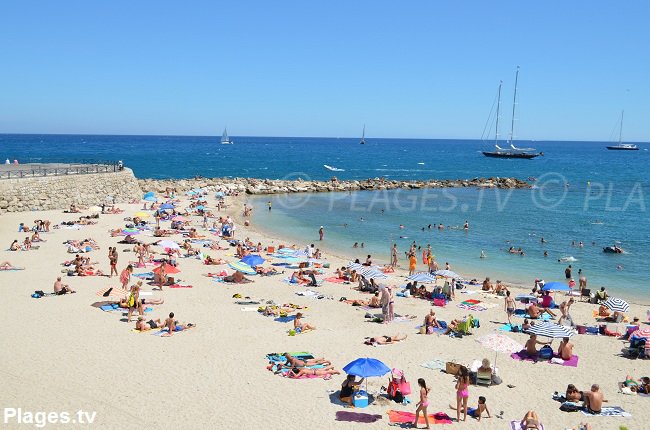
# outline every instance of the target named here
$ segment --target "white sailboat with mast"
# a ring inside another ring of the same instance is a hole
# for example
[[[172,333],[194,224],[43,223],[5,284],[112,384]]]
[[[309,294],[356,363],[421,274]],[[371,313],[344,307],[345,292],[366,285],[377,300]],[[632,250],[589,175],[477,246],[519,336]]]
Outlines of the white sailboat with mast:
[[[498,145],[499,141],[499,123],[500,103],[502,84],[501,80],[499,85],[496,116],[495,135],[495,151],[484,151],[483,154],[488,157],[495,158],[514,158],[531,159],[544,154],[540,153],[535,153],[536,149],[534,148],[517,148],[514,144],[514,128],[516,107],[519,67],[518,65],[516,73],[513,101],[512,111],[511,128],[508,142],[510,149],[506,148],[502,148]]]
[[[233,144],[234,142],[229,138],[226,127],[224,129],[220,143],[224,145],[229,144]]]
[[[363,127],[362,136],[360,141],[360,145],[361,143],[362,145],[366,143],[365,138],[365,123]]]
[[[620,125],[619,132],[619,137],[618,144],[616,145],[607,146],[608,151],[609,150],[636,150],[640,149],[636,146],[638,145],[630,144],[626,144],[622,143],[622,134],[624,115],[624,109],[621,113]]]

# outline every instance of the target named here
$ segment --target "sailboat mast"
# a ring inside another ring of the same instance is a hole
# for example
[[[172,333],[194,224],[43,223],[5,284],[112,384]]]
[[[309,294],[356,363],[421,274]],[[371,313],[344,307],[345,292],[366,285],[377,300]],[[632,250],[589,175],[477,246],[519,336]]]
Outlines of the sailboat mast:
[[[621,119],[619,133],[619,146],[622,142],[622,132],[623,124],[624,114],[624,110],[622,110],[621,115]]]
[[[515,112],[516,108],[517,86],[518,82],[519,66],[517,66],[515,82],[512,111],[511,127],[510,136],[510,143],[512,144],[514,137]]]
[[[500,102],[502,85],[502,81],[501,80],[498,89],[498,95],[497,106],[496,115],[495,136],[495,145],[498,145],[499,133],[499,128],[500,106]]]

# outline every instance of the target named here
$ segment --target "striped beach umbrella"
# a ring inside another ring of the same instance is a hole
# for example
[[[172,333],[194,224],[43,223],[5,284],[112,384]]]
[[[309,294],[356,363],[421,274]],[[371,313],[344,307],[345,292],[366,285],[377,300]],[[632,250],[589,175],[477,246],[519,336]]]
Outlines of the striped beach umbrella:
[[[567,327],[559,325],[554,323],[546,322],[537,323],[529,328],[526,332],[530,334],[535,334],[535,335],[553,338],[560,338],[569,337],[573,336],[574,332]]]
[[[99,290],[96,294],[97,296],[104,297],[110,297],[125,298],[129,293],[128,291],[123,289],[120,287],[114,288],[116,287],[109,287]]]
[[[435,276],[425,272],[420,272],[412,275],[407,278],[407,280],[411,281],[415,281],[423,283],[431,283],[436,281],[436,280]]]
[[[627,312],[629,309],[629,304],[620,298],[610,297],[605,301],[604,306],[605,306],[614,312]]]
[[[367,279],[387,279],[388,277],[387,275],[380,271],[374,268],[368,268],[361,270],[359,273],[364,277]]]
[[[630,337],[641,338],[647,339],[646,340],[646,344],[648,343],[647,341],[650,340],[650,326],[645,326],[633,332]]]
[[[460,276],[456,273],[450,270],[439,270],[434,272],[435,275],[447,278],[460,278]]]
[[[163,248],[168,249],[180,249],[180,245],[177,242],[169,240],[163,240],[157,243],[157,245]]]
[[[249,265],[245,263],[239,261],[235,262],[229,263],[229,266],[233,269],[248,275],[252,275],[256,274],[256,271]]]
[[[366,267],[358,263],[353,262],[349,262],[346,267],[351,270],[355,270],[358,272],[365,269]]]

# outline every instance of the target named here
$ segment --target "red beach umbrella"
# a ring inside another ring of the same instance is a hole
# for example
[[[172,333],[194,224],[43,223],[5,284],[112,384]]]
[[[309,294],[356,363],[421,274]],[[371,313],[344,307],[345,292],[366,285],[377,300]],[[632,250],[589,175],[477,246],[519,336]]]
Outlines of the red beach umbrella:
[[[174,266],[168,264],[164,264],[164,269],[167,274],[173,274],[178,273],[181,271],[178,269]],[[154,274],[155,273],[158,273],[161,269],[162,265],[153,269]]]

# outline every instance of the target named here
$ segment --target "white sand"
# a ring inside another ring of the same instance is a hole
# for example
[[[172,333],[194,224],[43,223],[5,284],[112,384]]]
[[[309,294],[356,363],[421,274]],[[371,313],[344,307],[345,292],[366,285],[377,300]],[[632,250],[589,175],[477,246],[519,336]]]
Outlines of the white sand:
[[[139,210],[139,205],[120,205],[127,210],[124,215],[102,215],[98,224],[77,230],[60,229],[42,235],[47,241],[39,249],[27,252],[0,251],[0,260],[27,267],[25,271],[0,272],[3,310],[3,333],[0,354],[2,388],[0,402],[3,408],[21,407],[24,411],[97,411],[94,428],[268,428],[273,429],[386,428],[388,409],[415,411],[416,396],[411,394],[412,405],[405,406],[382,400],[365,409],[346,409],[330,400],[330,392],[337,390],[345,376],[335,376],[330,380],[289,380],[266,371],[266,352],[305,351],[329,358],[339,370],[357,357],[376,357],[391,367],[403,368],[415,390],[417,377],[425,378],[431,388],[429,412],[443,411],[456,416],[447,406],[455,401],[454,379],[450,375],[420,367],[420,363],[438,358],[468,363],[488,356],[493,362],[495,355],[474,340],[495,330],[505,318],[502,299],[479,293],[470,297],[499,305],[487,311],[473,314],[481,319],[481,327],[462,339],[433,335],[418,335],[415,330],[430,307],[426,300],[397,298],[396,313],[418,315],[417,321],[387,325],[365,322],[364,311],[338,301],[340,297],[368,299],[367,295],[351,290],[349,285],[325,283],[317,292],[333,296],[336,300],[303,298],[293,293],[306,289],[281,282],[282,276],[257,277],[255,283],[236,286],[213,282],[202,274],[219,271],[227,266],[204,266],[198,259],[180,259],[181,279],[195,286],[191,289],[167,289],[152,294],[166,301],[146,315],[164,319],[172,310],[180,321],[196,323],[198,328],[166,338],[132,332],[119,313],[106,313],[89,305],[103,299],[95,295],[99,289],[120,284],[115,277],[63,277],[78,294],[34,299],[29,296],[35,289],[50,292],[64,260],[72,259],[61,242],[67,239],[93,237],[102,248],[89,254],[104,272],[109,273],[107,250],[118,240],[109,236],[107,229],[125,225],[123,218]],[[608,336],[573,336],[580,362],[578,368],[541,363],[517,362],[499,353],[498,365],[504,384],[490,387],[470,387],[470,406],[475,406],[479,395],[485,395],[492,415],[504,411],[504,419],[494,418],[452,425],[456,428],[509,428],[509,420],[520,419],[528,409],[536,409],[547,429],[574,428],[582,421],[590,421],[595,429],[648,428],[650,399],[616,393],[618,384],[628,373],[640,378],[650,373],[649,362],[617,357],[624,342]],[[611,406],[622,406],[633,418],[584,417],[581,413],[563,413],[551,398],[553,391],[563,391],[569,382],[586,391],[592,383],[600,384]],[[287,335],[289,324],[278,323],[255,312],[242,312],[231,296],[235,294],[306,305],[305,321],[318,326],[318,330],[293,337]],[[76,215],[53,212],[2,215],[0,239],[4,247],[26,235],[17,233],[17,223],[45,217],[55,223],[75,219]],[[336,423],[334,414],[340,410],[383,415],[382,420],[372,424]],[[377,348],[363,345],[364,336],[392,335],[400,331],[409,335],[407,341]],[[572,310],[574,321],[594,323],[590,304],[577,303]],[[440,319],[448,321],[468,314],[453,304],[436,309]],[[273,240],[238,225],[237,238],[248,236],[267,245]],[[128,245],[118,245],[120,272],[135,255],[123,251]],[[368,387],[371,393],[388,384],[388,377],[369,379]],[[628,314],[645,319],[646,307],[634,305]],[[231,251],[209,251],[209,255],[235,261]],[[523,345],[527,335],[508,334]],[[392,284],[404,284],[402,276],[391,276]],[[333,268],[344,264],[343,260],[330,259]],[[141,235],[142,240],[153,242],[154,238]],[[8,428],[23,428],[10,421]]]

